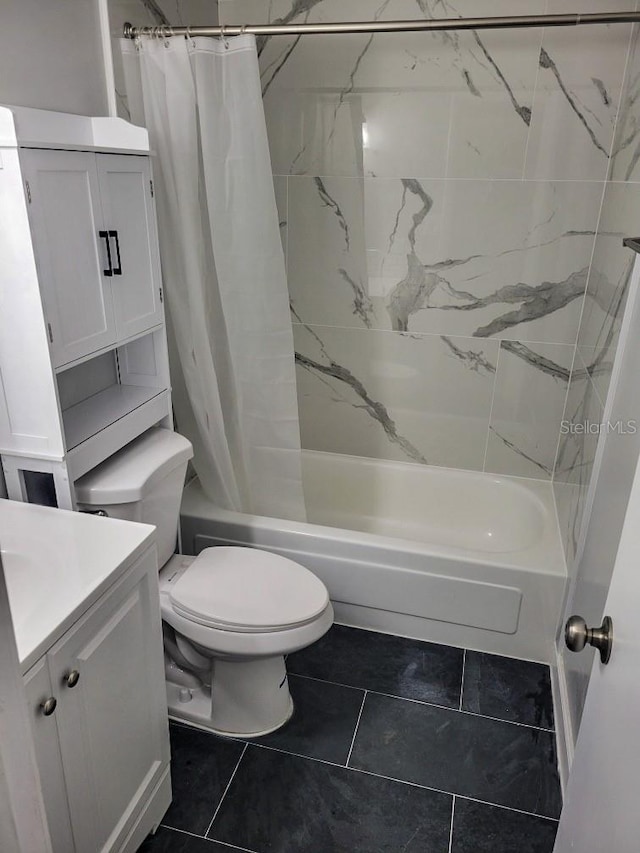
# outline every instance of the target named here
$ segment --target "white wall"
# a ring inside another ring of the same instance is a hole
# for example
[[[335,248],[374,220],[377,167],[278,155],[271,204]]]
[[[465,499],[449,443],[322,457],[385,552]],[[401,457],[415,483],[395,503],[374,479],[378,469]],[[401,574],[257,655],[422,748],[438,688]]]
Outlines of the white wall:
[[[105,79],[99,29],[97,0],[4,0],[1,4],[0,27],[0,103],[13,104],[80,114],[95,115],[107,114]]]

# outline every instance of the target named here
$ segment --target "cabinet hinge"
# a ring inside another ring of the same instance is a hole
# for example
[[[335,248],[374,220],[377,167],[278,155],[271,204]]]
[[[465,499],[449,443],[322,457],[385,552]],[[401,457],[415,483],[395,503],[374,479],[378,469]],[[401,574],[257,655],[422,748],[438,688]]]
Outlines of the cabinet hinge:
[[[154,195],[154,191],[153,180],[150,180],[150,188],[151,196],[153,199]]]
[[[161,286],[159,289],[160,302],[163,303],[163,289]]]
[[[25,182],[27,198],[29,204],[33,203],[32,202],[32,199],[29,181],[27,179]]]
[[[51,343],[53,343],[53,337],[52,328],[50,323],[47,323],[47,327],[49,338]]]

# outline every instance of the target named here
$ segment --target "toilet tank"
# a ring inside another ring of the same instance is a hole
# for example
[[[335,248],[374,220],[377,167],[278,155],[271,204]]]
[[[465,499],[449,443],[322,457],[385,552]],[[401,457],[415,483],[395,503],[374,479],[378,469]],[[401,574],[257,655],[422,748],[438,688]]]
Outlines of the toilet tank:
[[[177,433],[161,428],[152,428],[75,482],[75,489],[78,509],[93,512],[103,510],[108,516],[155,525],[160,568],[168,561],[175,551],[180,505],[188,460],[194,455],[189,441]]]

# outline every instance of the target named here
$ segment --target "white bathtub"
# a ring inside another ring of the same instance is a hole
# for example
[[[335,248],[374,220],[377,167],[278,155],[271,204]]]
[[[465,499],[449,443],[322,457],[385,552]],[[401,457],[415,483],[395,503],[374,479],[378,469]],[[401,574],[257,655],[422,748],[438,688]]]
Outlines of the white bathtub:
[[[196,554],[206,547],[224,544],[254,545],[292,557],[316,573],[328,587],[340,623],[549,663],[565,595],[566,571],[551,486],[549,482],[307,451],[303,452],[303,474],[309,524],[305,524],[230,512],[216,507],[205,497],[196,480],[186,488],[182,506],[182,551]]]

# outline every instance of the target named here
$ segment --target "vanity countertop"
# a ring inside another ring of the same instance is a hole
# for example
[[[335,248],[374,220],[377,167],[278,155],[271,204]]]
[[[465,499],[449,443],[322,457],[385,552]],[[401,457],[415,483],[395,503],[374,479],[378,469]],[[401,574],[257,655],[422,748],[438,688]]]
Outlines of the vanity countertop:
[[[153,526],[0,499],[0,549],[22,673],[26,672],[99,597],[118,579],[153,542],[155,530]]]

